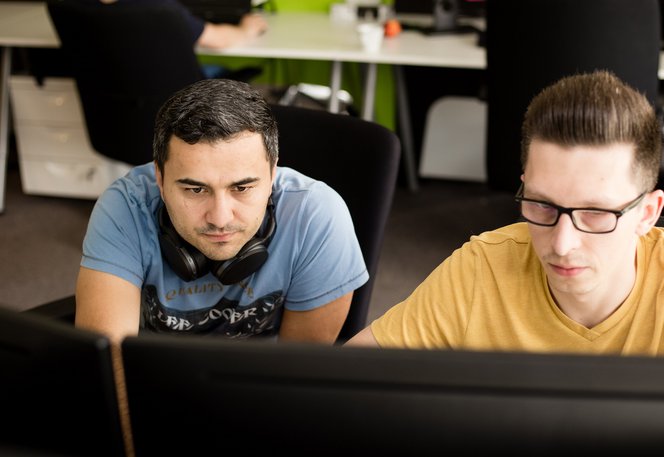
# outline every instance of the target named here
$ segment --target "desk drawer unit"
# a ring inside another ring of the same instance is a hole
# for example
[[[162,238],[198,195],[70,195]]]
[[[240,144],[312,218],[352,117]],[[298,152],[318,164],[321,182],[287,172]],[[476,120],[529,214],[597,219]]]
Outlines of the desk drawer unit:
[[[39,86],[34,78],[27,76],[12,76],[10,80],[10,92],[20,171],[23,191],[28,194],[86,198],[96,198],[113,180],[127,172],[131,166],[107,158],[97,153],[90,145],[80,102],[74,80],[69,78],[46,78],[43,85]]]

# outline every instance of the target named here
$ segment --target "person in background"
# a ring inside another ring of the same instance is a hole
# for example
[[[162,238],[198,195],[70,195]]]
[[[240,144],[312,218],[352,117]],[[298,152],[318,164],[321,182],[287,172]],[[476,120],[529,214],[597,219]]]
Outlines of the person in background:
[[[191,31],[192,46],[216,49],[222,49],[242,44],[264,33],[268,27],[267,22],[260,14],[248,13],[242,16],[237,24],[225,23],[213,23],[195,15],[184,5],[177,0],[72,0],[82,3],[99,5],[110,4],[118,2],[125,3],[133,2],[144,4],[154,4],[167,5],[177,9],[186,20]],[[226,67],[214,64],[202,64],[201,69],[206,78],[216,78],[229,77],[233,79],[246,80],[258,73],[258,69],[253,67],[238,70],[234,72]]]
[[[522,127],[522,184],[515,197],[524,221],[473,237],[439,265],[407,299],[393,307],[350,340],[346,344],[391,347],[645,355],[664,355],[664,229],[655,226],[662,210],[664,192],[656,188],[660,170],[662,131],[654,110],[645,97],[606,70],[564,77],[534,97],[527,110]]]
[[[156,118],[154,140],[154,162],[138,166],[112,184],[95,202],[83,243],[83,253],[76,288],[76,326],[100,332],[117,342],[142,330],[175,334],[207,334],[230,338],[264,337],[329,344],[334,343],[346,318],[354,291],[368,280],[368,274],[346,203],[333,189],[290,168],[278,167],[278,129],[268,103],[247,83],[226,79],[204,79],[177,92],[162,106]]]
[[[89,5],[102,6],[115,2],[170,5],[178,10],[186,20],[191,30],[191,40],[192,46],[196,46],[221,49],[242,44],[264,33],[268,27],[267,22],[260,14],[250,13],[243,16],[237,24],[223,23],[217,24],[206,21],[196,16],[187,8],[176,0],[65,0]],[[33,74],[41,86],[45,77],[72,77],[72,69],[63,57],[60,49],[38,48],[24,48],[25,57],[23,65],[27,65],[25,70]],[[202,75],[207,78],[222,77],[247,81],[260,74],[262,68],[253,66],[236,69],[232,69],[213,63],[201,64]]]
[[[160,4],[173,6],[180,10],[190,26],[192,34],[192,45],[211,48],[225,48],[237,45],[247,41],[267,31],[267,24],[264,18],[259,14],[249,13],[243,16],[237,24],[222,23],[218,24],[208,22],[196,16],[187,8],[177,0],[75,0],[81,2],[91,4],[96,3],[109,4],[117,2],[127,3],[132,2],[147,4]]]

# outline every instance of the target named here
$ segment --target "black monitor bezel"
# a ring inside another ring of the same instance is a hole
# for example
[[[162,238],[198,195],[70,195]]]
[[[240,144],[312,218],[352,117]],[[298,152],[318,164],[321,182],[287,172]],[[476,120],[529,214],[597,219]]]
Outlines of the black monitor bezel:
[[[6,451],[32,453],[36,455],[99,456],[124,456],[125,451],[109,340],[100,334],[76,328],[71,324],[36,314],[0,308],[0,365],[2,372],[0,376],[0,410],[5,418],[0,428],[0,448]]]
[[[192,450],[215,443],[230,452],[249,448],[257,452],[280,451],[297,454],[337,455],[344,450],[379,453],[487,451],[563,452],[568,450],[648,452],[664,446],[664,362],[661,358],[465,351],[378,349],[172,337],[152,336],[126,339],[123,346],[128,393],[137,456],[161,450],[158,437],[166,424],[179,432],[168,443],[170,450]]]

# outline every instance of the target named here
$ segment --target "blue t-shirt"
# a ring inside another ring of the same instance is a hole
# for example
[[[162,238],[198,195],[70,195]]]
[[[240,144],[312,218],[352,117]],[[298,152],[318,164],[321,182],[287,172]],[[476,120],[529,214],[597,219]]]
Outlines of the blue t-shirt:
[[[268,247],[268,259],[260,269],[238,284],[224,286],[212,273],[188,282],[179,278],[162,257],[159,241],[158,209],[163,205],[155,177],[154,163],[149,163],[135,168],[112,184],[98,199],[92,212],[83,244],[82,266],[114,275],[129,281],[141,289],[142,327],[154,331],[220,334],[229,337],[269,336],[278,333],[283,310],[306,311],[322,306],[360,287],[369,277],[346,204],[335,191],[323,182],[314,180],[290,168],[278,167],[271,195],[275,206],[276,229]]]

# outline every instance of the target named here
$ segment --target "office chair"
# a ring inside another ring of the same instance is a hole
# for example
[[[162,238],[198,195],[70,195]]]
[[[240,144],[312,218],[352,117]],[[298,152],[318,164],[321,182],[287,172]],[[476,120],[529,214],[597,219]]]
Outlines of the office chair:
[[[658,0],[542,0],[535,2],[528,0],[490,0],[486,2],[487,100],[488,104],[487,125],[486,160],[488,183],[492,189],[516,192],[521,172],[520,155],[521,123],[528,103],[540,90],[566,75],[606,68],[646,95],[653,105],[657,106],[659,82],[658,75],[660,44],[660,17]]]
[[[279,165],[291,167],[311,177],[325,182],[337,191],[348,205],[358,239],[370,277],[367,283],[355,291],[348,316],[338,338],[338,342],[344,342],[365,327],[385,229],[395,189],[401,151],[400,142],[395,134],[381,125],[343,114],[335,114],[325,111],[291,106],[275,105],[272,109],[279,127]]]
[[[60,38],[62,54],[67,58],[76,81],[92,146],[99,154],[134,165],[142,164],[152,160],[153,123],[158,109],[170,95],[187,85],[203,78],[192,43],[191,33],[184,19],[173,9],[166,5],[144,4],[140,2],[119,2],[101,6],[84,4],[69,0],[50,0],[47,5],[50,16]]]
[[[290,84],[283,92],[278,101],[279,105],[307,107],[317,109],[328,109],[333,92],[331,88],[323,85],[307,83]],[[360,116],[354,104],[353,96],[346,90],[340,90],[336,93],[339,104],[339,110],[338,112],[355,116]]]
[[[325,182],[337,191],[347,203],[370,278],[367,283],[354,292],[349,313],[337,341],[342,343],[366,326],[368,312],[387,220],[390,211],[397,178],[401,151],[400,142],[394,133],[378,124],[347,115],[330,113],[326,111],[292,106],[273,105],[272,109],[279,127],[279,165],[291,167],[311,177]],[[75,300],[73,295],[29,309],[25,311],[73,323],[75,315]]]

